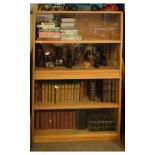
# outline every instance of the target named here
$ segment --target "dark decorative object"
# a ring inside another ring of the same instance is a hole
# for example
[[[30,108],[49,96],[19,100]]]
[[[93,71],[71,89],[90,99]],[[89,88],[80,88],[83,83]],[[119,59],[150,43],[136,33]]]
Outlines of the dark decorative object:
[[[51,68],[55,67],[54,66],[54,62],[52,60],[52,53],[48,51],[46,51],[45,54],[45,66]]]
[[[74,64],[76,67],[80,67],[80,46],[79,48],[78,46],[74,48]]]
[[[100,66],[100,52],[99,52],[97,47],[94,47],[94,67],[97,68]]]
[[[58,66],[64,66],[65,65],[65,61],[62,57],[63,53],[63,51],[61,47],[56,47],[55,56],[56,56],[55,61],[55,65]]]
[[[72,57],[71,52],[69,47],[67,48],[66,61],[66,67],[68,68],[72,68]]]
[[[39,43],[36,48],[36,66],[39,67],[45,67],[45,53],[41,45]]]

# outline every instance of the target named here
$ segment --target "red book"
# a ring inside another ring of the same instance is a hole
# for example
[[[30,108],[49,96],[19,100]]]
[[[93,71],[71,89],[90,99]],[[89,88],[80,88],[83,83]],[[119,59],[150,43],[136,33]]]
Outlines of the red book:
[[[45,125],[45,129],[48,129],[48,112],[46,110],[44,114],[45,116],[44,115],[45,119],[45,123],[44,121]]]
[[[58,126],[55,128],[60,129],[60,112],[56,112],[57,121],[56,125]]]
[[[45,129],[45,112],[43,110],[41,113],[41,129]]]
[[[51,129],[52,129],[53,119],[52,115],[52,111],[48,112],[48,128]]]
[[[38,92],[38,100],[41,101],[42,101],[42,88],[41,83],[39,83]]]
[[[40,113],[41,112],[37,111],[35,117],[36,117],[35,122],[35,127],[36,129],[40,129]]]
[[[73,118],[73,113],[74,112],[70,111],[68,113],[68,124],[69,122],[68,127],[69,129],[73,128],[73,120],[72,122]]]
[[[65,112],[63,111],[59,112],[61,113],[61,129],[64,129],[65,127]]]
[[[69,125],[68,120],[68,112],[66,110],[64,113],[64,128],[67,129],[68,129],[68,123]]]
[[[56,129],[56,113],[57,112],[53,111],[53,129]]]
[[[39,97],[38,93],[38,88],[39,90],[38,86],[39,87],[38,83],[35,83],[35,87],[34,96],[34,101],[38,101],[38,95]]]
[[[73,124],[72,128],[76,128],[76,115],[75,111],[72,112],[73,114],[72,120]]]

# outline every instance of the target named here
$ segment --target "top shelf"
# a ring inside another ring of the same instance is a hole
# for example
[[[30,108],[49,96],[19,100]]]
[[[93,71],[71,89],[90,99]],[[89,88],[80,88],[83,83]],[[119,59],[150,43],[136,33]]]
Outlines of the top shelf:
[[[120,14],[123,12],[121,11],[33,11],[33,13],[38,14]]]

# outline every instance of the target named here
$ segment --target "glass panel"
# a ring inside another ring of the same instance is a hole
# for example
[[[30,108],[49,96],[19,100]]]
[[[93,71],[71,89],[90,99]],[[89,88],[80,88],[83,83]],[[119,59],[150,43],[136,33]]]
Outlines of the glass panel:
[[[116,13],[110,14],[102,14],[104,13],[98,14],[80,14],[76,13],[78,14],[41,14],[37,15],[36,26],[37,24],[37,35],[36,39],[44,39],[65,40],[119,40],[120,38],[120,14],[114,14]],[[44,25],[43,27],[43,24],[47,24],[47,23],[50,25]]]

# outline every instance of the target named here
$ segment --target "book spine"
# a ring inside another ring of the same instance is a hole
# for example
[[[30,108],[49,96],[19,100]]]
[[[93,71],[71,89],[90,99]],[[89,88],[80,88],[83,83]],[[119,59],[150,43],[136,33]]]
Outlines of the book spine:
[[[57,120],[56,125],[57,127],[55,128],[60,129],[60,112],[58,110],[56,113]]]
[[[64,83],[62,83],[61,88],[61,102],[64,103],[64,94],[65,96],[64,91]]]
[[[107,102],[111,102],[111,80],[109,78],[107,81]]]
[[[111,95],[112,95],[111,100],[112,102],[116,102],[116,80],[114,79],[113,78],[112,82],[111,86],[112,84],[111,92],[112,90]]]
[[[107,80],[105,80],[107,79],[103,80],[103,102],[107,102]]]
[[[51,84],[49,82],[48,87],[48,100],[51,104],[51,94],[52,96],[51,91]]]
[[[41,113],[41,129],[45,129],[45,112],[43,110]]]
[[[58,104],[58,92],[59,94],[58,90],[59,86],[58,88],[58,84],[55,84],[54,89],[55,87],[55,104]]]
[[[45,129],[48,129],[48,121],[49,123],[48,118],[49,120],[48,116],[48,112],[46,110],[44,113],[45,118],[44,123],[45,121],[44,125],[45,123]]]
[[[44,95],[45,97],[45,101],[47,104],[48,100],[48,84],[46,82],[45,87]]]
[[[55,104],[56,102],[55,98],[56,96],[55,86],[56,85],[52,84],[52,104]]]
[[[67,129],[68,127],[68,115],[66,111],[64,113],[64,129]]]
[[[72,123],[73,121],[73,125],[72,128],[75,129],[76,127],[76,114],[74,110],[73,112],[73,116],[72,119],[73,117]]]
[[[80,90],[79,94],[80,92],[79,96],[79,100],[82,101],[84,97],[84,81],[81,81],[80,84]]]
[[[52,123],[53,125],[53,120],[52,113],[54,112],[50,111],[48,113],[48,128],[51,129],[53,128]]]
[[[36,129],[40,129],[40,113],[41,112],[37,111],[35,117],[36,117],[35,122],[35,127]]]
[[[80,83],[78,81],[77,90],[77,102],[81,101],[80,100]]]
[[[74,83],[73,96],[73,100],[75,104],[76,102],[76,83],[74,81]]]
[[[71,129],[73,128],[73,113],[74,112],[70,111],[68,113],[68,121],[69,125],[68,123],[68,128]]]
[[[34,101],[38,101],[38,97],[39,99],[38,95],[39,96],[38,90],[39,88],[38,83],[35,83],[35,87],[34,96]]]
[[[41,101],[42,101],[42,86],[40,82],[39,84],[39,88],[38,93],[39,97],[38,100]]]
[[[71,98],[70,102],[73,103],[74,103],[74,99],[73,101],[74,97],[73,94],[74,96],[74,85],[72,81],[71,86]]]
[[[46,84],[42,83],[42,103],[46,102],[45,101],[45,85]]]
[[[53,111],[53,129],[56,129],[56,111]]]

